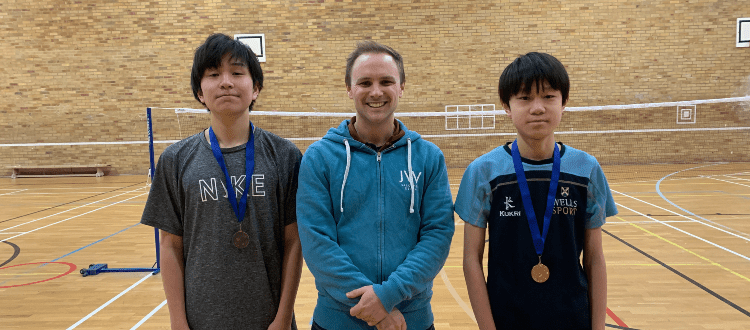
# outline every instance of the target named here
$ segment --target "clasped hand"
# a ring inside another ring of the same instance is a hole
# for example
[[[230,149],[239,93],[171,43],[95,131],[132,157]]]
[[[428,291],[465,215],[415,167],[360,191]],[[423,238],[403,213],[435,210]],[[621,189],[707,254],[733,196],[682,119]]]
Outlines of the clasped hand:
[[[371,285],[348,292],[346,297],[352,299],[361,297],[359,302],[355,306],[350,309],[350,315],[367,322],[369,326],[375,326],[379,330],[406,330],[406,323],[402,314],[399,310],[394,308],[390,314],[386,311],[382,303],[374,291]]]

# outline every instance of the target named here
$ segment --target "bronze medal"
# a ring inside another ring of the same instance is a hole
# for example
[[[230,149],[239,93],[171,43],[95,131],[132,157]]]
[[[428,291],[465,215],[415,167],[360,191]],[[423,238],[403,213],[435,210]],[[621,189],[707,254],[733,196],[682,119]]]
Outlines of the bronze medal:
[[[233,235],[233,240],[232,238],[233,244],[234,246],[240,249],[247,247],[249,244],[249,238],[248,234],[240,230]]]
[[[539,258],[539,263],[532,268],[531,273],[532,278],[535,282],[539,283],[543,283],[547,281],[550,275],[548,267],[541,263],[541,255]]]

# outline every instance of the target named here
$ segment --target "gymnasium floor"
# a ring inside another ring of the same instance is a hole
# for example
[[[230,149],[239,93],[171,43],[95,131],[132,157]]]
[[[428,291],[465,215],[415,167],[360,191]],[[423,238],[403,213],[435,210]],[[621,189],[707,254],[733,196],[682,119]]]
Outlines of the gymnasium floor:
[[[608,271],[608,329],[750,329],[750,163],[722,163],[718,164],[696,164],[604,167],[620,213],[605,223],[603,241]],[[127,273],[107,273],[84,277],[78,272],[90,264],[107,263],[110,268],[150,268],[155,262],[153,228],[137,224],[149,190],[144,176],[107,176],[99,178],[0,178],[0,329],[169,329],[169,319],[160,277],[147,272]],[[457,224],[450,255],[443,270],[435,280],[433,304],[437,329],[476,329],[461,268],[463,223],[456,217]],[[304,268],[296,305],[297,322],[300,329],[309,329],[316,296],[312,275]],[[451,169],[450,173],[454,197],[463,171]]]

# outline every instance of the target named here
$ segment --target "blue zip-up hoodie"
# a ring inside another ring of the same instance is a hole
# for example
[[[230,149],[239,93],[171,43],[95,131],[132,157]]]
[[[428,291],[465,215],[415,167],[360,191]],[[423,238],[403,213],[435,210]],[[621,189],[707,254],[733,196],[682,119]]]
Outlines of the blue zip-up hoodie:
[[[434,321],[430,305],[433,280],[441,269],[448,255],[454,230],[453,207],[444,156],[438,147],[398,122],[405,135],[384,151],[378,152],[353,139],[348,130],[349,120],[345,120],[336,128],[331,128],[322,140],[315,142],[306,150],[301,164],[297,197],[297,219],[303,254],[307,265],[314,276],[319,295],[314,314],[315,322],[327,330],[346,329],[371,329],[366,323],[349,315],[349,311],[360,300],[346,298],[346,292],[370,285],[388,312],[395,308],[402,312],[409,329],[426,330]]]

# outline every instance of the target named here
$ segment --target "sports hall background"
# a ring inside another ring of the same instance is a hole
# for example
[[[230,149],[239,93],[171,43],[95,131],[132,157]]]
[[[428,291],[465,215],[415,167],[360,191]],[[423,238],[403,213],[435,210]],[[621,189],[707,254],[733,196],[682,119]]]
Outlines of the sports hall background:
[[[735,48],[736,18],[750,16],[750,0],[546,1],[369,1],[347,0],[288,1],[145,1],[81,0],[35,1],[3,0],[0,4],[0,128],[0,175],[9,176],[11,165],[112,164],[111,174],[146,174],[148,167],[148,145],[134,141],[147,141],[146,107],[200,108],[188,85],[194,49],[211,33],[265,33],[268,61],[262,64],[266,82],[254,109],[262,111],[353,112],[353,103],[347,96],[344,83],[345,59],[358,40],[372,39],[393,47],[405,57],[406,87],[398,109],[403,112],[442,112],[446,105],[494,103],[500,109],[496,88],[500,71],[518,55],[531,51],[549,52],[560,59],[568,70],[572,81],[569,107],[601,106],[727,98],[750,95],[750,48]],[[669,132],[669,128],[685,128],[675,123],[675,107],[608,111],[566,112],[559,130],[616,130],[620,133],[558,134],[558,139],[594,154],[603,164],[750,161],[749,130]],[[746,127],[750,121],[750,103],[738,102],[698,105],[696,122],[689,127]],[[432,140],[444,150],[449,167],[465,167],[470,160],[513,137],[498,136],[486,138]],[[280,134],[303,131],[303,136],[322,136],[329,127],[310,119],[304,127],[289,127],[289,117],[276,117],[258,125]],[[421,133],[444,125],[443,117],[411,121],[407,125]],[[495,130],[462,133],[513,133],[513,127],[505,116],[499,116]],[[49,146],[45,143],[112,142],[107,144]],[[650,128],[667,129],[663,132],[643,133]],[[297,143],[303,150],[310,142]]]

